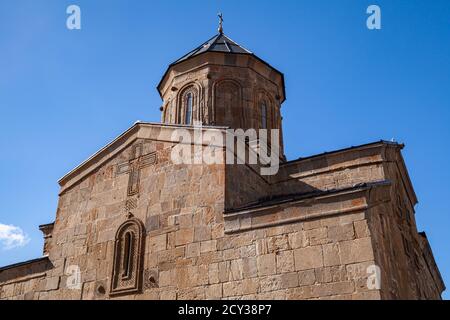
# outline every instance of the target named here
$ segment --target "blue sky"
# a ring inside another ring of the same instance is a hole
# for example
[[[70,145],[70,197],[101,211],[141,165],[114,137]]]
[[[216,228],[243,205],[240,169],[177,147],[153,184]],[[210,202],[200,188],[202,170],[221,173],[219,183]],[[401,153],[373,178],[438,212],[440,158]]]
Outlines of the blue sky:
[[[287,100],[283,106],[285,146],[290,159],[385,139],[406,143],[404,156],[420,202],[416,209],[419,228],[427,232],[444,280],[450,284],[450,260],[448,232],[450,224],[450,169],[450,0],[304,0],[280,1],[252,0],[132,1],[118,0],[100,1],[78,0],[1,0],[0,5],[0,146],[0,224],[19,226],[31,241],[21,247],[0,251],[0,266],[41,256],[42,236],[37,226],[54,220],[57,205],[58,179],[138,120],[159,121],[160,98],[155,88],[167,65],[216,33],[218,10],[223,11],[225,33],[286,74]],[[366,28],[366,8],[372,4],[380,5],[382,12],[382,30],[371,31]],[[82,29],[71,31],[66,28],[66,8],[72,4],[80,5],[82,13]]]

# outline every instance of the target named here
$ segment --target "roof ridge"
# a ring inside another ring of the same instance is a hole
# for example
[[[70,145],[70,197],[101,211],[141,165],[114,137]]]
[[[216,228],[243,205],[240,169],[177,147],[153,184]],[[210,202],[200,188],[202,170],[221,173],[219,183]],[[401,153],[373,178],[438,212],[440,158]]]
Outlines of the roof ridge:
[[[206,52],[217,52],[249,54],[253,54],[254,53],[239,44],[224,34],[219,33],[215,35],[180,58],[171,64],[172,65],[179,63],[199,54]]]
[[[226,35],[224,33],[223,36],[224,36],[234,44],[240,47],[246,51],[250,54],[252,54],[254,53],[250,50],[239,44],[235,41]]]
[[[193,53],[198,51],[205,47],[206,44],[209,44],[210,47],[211,43],[211,42],[213,39],[217,39],[220,35],[221,34],[216,34],[205,42],[204,42],[180,58],[175,61],[175,62],[170,65],[172,65],[184,60],[188,57],[192,55]]]

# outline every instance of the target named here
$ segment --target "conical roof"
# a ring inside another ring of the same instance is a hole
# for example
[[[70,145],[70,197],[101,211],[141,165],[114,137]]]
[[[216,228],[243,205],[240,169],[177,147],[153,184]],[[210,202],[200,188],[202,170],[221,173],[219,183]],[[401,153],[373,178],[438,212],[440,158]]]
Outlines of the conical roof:
[[[275,71],[280,74],[282,79],[283,85],[283,102],[286,96],[285,92],[284,77],[283,73],[273,67],[268,63],[257,56],[252,52],[244,47],[238,44],[227,36],[221,32],[219,33],[177,60],[169,65],[168,68],[162,77],[157,87],[157,88],[161,96],[161,91],[160,91],[162,83],[172,67],[180,63],[187,61],[192,58],[206,53],[213,52],[228,54],[248,55],[251,56]]]
[[[179,63],[188,59],[206,52],[215,52],[230,53],[247,54],[252,55],[253,53],[235,42],[225,35],[223,34],[218,34],[213,37],[204,43],[188,53],[173,63],[172,65]]]

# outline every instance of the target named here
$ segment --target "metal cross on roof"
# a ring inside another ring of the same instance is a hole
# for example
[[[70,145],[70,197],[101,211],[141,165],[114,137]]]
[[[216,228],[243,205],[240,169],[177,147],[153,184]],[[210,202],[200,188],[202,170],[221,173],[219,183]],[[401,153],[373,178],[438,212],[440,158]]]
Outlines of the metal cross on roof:
[[[224,18],[223,20],[223,15],[222,13],[218,13],[219,21],[219,25],[218,32],[221,34],[223,34],[223,24]]]

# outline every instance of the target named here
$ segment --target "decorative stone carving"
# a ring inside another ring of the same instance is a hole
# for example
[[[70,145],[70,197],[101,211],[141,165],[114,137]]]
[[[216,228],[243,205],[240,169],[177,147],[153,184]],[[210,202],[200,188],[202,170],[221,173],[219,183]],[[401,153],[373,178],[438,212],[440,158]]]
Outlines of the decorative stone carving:
[[[140,175],[141,169],[142,169],[157,162],[157,156],[155,152],[143,155],[143,144],[138,144],[133,147],[133,153],[130,160],[124,163],[119,164],[117,168],[117,175],[125,174],[125,173],[129,174],[128,191],[128,196],[133,196],[139,193]]]
[[[115,239],[114,254],[110,296],[131,294],[140,292],[142,288],[142,278],[143,256],[144,242],[145,232],[143,223],[137,219],[132,217],[120,226],[116,234]]]

